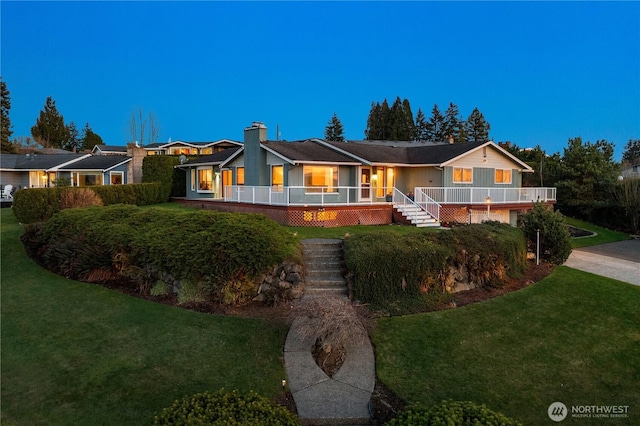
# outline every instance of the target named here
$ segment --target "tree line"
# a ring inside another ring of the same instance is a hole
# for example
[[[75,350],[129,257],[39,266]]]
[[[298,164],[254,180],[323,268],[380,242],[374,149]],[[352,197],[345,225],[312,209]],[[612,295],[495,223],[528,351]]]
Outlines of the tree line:
[[[420,107],[414,119],[409,100],[397,97],[390,107],[386,98],[381,102],[372,102],[364,133],[366,140],[426,141],[459,143],[464,142],[487,141],[489,136],[490,125],[479,110],[475,108],[466,120],[462,118],[458,106],[451,102],[443,115],[436,103],[432,109],[431,114],[428,120]],[[344,128],[335,112],[325,128],[325,139],[335,141],[344,140]]]
[[[95,145],[103,144],[103,140],[91,127],[87,121],[83,129],[78,130],[76,124],[72,121],[67,125],[63,116],[58,109],[52,97],[47,97],[45,104],[31,129],[31,137],[21,136],[12,140],[10,138],[13,132],[9,114],[11,106],[11,97],[5,82],[0,79],[1,153],[17,153],[21,147],[31,148],[39,146],[43,148],[57,148],[72,151],[91,151]],[[159,136],[160,128],[156,116],[152,113],[144,115],[141,107],[139,110],[131,113],[129,125],[130,140],[144,145],[145,141],[149,143],[156,142]]]

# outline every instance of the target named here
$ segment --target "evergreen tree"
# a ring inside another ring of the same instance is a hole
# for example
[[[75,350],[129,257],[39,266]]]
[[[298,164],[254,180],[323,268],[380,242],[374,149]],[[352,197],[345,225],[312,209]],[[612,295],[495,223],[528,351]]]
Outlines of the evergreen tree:
[[[600,140],[595,143],[583,143],[581,137],[569,139],[568,147],[564,149],[561,165],[560,179],[556,184],[558,205],[562,210],[586,220],[591,221],[594,210],[608,205],[610,193],[612,195],[619,171],[618,165],[613,159],[614,145],[604,140]]]
[[[462,127],[460,124],[459,111],[457,105],[451,102],[449,106],[445,112],[444,119],[444,134],[447,141],[451,136],[456,143],[465,141],[460,139],[460,128]]]
[[[443,116],[441,113],[437,104],[435,104],[432,110],[432,114],[427,124],[427,139],[433,141],[444,141],[446,136],[445,131],[444,125],[445,125]]]
[[[427,129],[428,124],[425,116],[420,107],[416,115],[415,124],[415,140],[428,140],[428,127]]]
[[[640,139],[630,139],[625,146],[624,151],[622,156],[623,162],[630,163],[632,165],[640,162]]]
[[[365,131],[365,140],[380,140],[382,132],[381,129],[381,104],[372,102],[370,112],[367,121],[367,127]]]
[[[1,123],[0,133],[1,143],[0,150],[4,153],[13,153],[17,152],[15,145],[10,142],[9,139],[13,132],[9,116],[9,111],[11,107],[10,93],[4,81],[2,81],[0,76],[0,117]]]
[[[81,140],[79,136],[79,132],[76,127],[75,123],[72,121],[67,127],[68,136],[67,134],[67,140],[62,143],[61,148],[66,150],[73,151],[79,148],[81,144]]]
[[[386,139],[391,140],[408,140],[402,138],[406,135],[404,135],[404,112],[402,103],[399,97],[397,97],[393,104],[391,108],[389,126],[390,131]]]
[[[389,106],[386,97],[381,106],[381,111],[380,115],[381,121],[381,132],[379,140],[388,140],[391,133],[391,110]]]
[[[43,112],[41,111],[35,125],[31,129],[31,133],[35,140],[45,148],[61,148],[65,142],[69,139],[68,129],[65,125],[63,116],[58,111],[56,107],[55,102],[51,97],[47,97]]]
[[[409,140],[407,141],[415,140],[416,136],[416,127],[413,115],[409,101],[405,98],[402,103],[403,107],[404,125],[404,138],[399,140]]]
[[[344,131],[343,126],[341,122],[336,113],[334,113],[332,117],[329,121],[325,129],[324,136],[326,140],[333,141],[340,141],[340,142],[344,141]]]
[[[467,120],[465,128],[466,132],[467,140],[472,142],[481,141],[489,141],[489,136],[490,124],[487,122],[482,114],[478,109],[479,108],[474,108],[471,114]]]
[[[90,123],[86,123],[85,127],[83,130],[83,136],[81,140],[81,146],[83,150],[92,150],[95,145],[103,144],[103,140],[98,134],[94,133],[89,124]]]

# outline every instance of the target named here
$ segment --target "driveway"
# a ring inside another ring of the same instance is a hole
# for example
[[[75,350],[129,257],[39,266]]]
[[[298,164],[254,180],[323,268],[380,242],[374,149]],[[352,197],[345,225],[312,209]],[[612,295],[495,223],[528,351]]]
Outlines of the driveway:
[[[640,240],[628,240],[619,242],[605,244],[577,249],[573,250],[569,258],[563,265],[598,275],[615,279],[640,286]]]

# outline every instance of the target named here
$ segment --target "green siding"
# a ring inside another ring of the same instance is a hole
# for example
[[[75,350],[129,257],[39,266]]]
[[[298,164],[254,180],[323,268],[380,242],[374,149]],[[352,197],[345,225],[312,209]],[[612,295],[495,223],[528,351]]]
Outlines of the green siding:
[[[470,186],[477,187],[489,187],[512,188],[517,188],[521,186],[521,176],[517,169],[512,169],[512,182],[509,184],[495,184],[495,169],[491,168],[473,168],[473,183],[453,183],[453,167],[445,167],[444,172],[444,184],[441,186],[448,187],[466,187]]]

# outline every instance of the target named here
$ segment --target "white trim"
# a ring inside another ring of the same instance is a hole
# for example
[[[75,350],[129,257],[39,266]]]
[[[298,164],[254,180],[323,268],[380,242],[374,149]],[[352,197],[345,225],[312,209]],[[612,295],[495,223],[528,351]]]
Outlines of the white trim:
[[[452,167],[452,184],[473,184],[474,167],[470,167],[472,168],[466,167]],[[459,181],[455,181],[455,170],[458,169],[462,170],[462,174],[461,177],[463,180],[458,182]],[[471,180],[469,181],[464,181],[464,174],[464,170],[471,170]],[[494,181],[495,179],[495,173],[494,175]]]
[[[260,147],[271,153],[281,159],[292,165],[295,165],[296,163],[294,160],[290,159],[279,153],[270,148],[265,146],[262,144],[260,144]]]
[[[214,183],[214,174],[213,167],[208,167],[204,166],[206,167],[196,167],[197,173],[196,172],[197,180],[196,191],[199,193],[214,193],[213,187]],[[207,170],[211,172],[211,189],[208,190],[204,189],[200,189],[200,175],[199,171],[202,170]]]
[[[75,159],[57,165],[51,168],[47,169],[44,170],[47,172],[56,172],[61,168],[92,156],[93,155],[89,153],[89,154],[84,155]]]
[[[125,172],[123,171],[110,171],[109,174],[109,185],[115,185],[117,184],[113,184],[112,181],[114,175],[120,175],[121,177],[121,181],[122,183],[117,185],[121,185],[125,184]]]
[[[512,184],[513,180],[513,169],[494,168],[494,184],[499,185],[508,185]],[[499,169],[503,172],[503,178],[504,176],[504,172],[507,171],[509,172],[509,176],[510,178],[508,182],[498,182],[496,179],[496,174]]]
[[[459,155],[440,164],[440,167],[444,167],[457,160],[463,157],[479,150],[488,146],[490,146],[495,149],[500,153],[507,157],[521,166],[523,172],[533,172],[533,169],[525,163],[520,160],[498,145],[491,141],[489,141],[471,150],[466,151]]]

